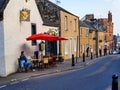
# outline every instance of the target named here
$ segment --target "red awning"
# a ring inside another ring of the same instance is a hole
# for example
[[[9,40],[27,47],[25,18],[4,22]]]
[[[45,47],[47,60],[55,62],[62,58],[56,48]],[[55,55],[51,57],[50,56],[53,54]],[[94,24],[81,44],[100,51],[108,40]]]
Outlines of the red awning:
[[[38,33],[40,34],[35,34],[26,38],[26,40],[40,40],[51,41],[64,40],[69,40],[67,39],[62,37],[50,35],[48,34]]]

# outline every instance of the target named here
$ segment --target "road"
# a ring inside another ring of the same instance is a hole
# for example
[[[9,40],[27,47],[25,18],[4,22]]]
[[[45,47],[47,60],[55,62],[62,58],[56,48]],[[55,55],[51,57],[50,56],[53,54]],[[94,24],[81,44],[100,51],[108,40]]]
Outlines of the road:
[[[109,56],[105,57],[97,62],[82,69],[73,71],[65,72],[57,74],[42,76],[43,77],[38,77],[28,78],[28,79],[17,82],[11,83],[6,86],[1,87],[0,90],[111,90],[112,76],[114,74],[118,74],[119,77],[120,75],[120,56],[116,55],[112,55],[114,56]]]

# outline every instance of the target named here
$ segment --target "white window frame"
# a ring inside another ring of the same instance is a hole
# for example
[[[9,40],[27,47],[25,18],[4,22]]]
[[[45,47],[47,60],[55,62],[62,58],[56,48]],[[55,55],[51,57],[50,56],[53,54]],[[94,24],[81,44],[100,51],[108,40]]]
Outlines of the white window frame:
[[[74,40],[74,52],[76,52],[76,49],[77,45],[76,47],[77,43],[77,39],[75,37]]]
[[[65,52],[63,53],[68,54],[68,40],[65,40],[64,42],[65,48]]]
[[[83,50],[82,45],[80,45],[80,51],[82,54]]]

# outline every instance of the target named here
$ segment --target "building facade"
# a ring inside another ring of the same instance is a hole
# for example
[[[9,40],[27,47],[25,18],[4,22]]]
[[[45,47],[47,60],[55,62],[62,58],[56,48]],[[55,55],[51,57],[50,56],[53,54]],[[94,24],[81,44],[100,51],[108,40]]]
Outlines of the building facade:
[[[108,50],[112,50],[113,48],[113,25],[114,25],[112,21],[112,14],[109,10],[108,14],[108,18],[102,18],[101,21],[106,27],[105,38],[105,46],[106,46]]]
[[[95,57],[96,53],[96,33],[93,27],[92,30],[89,31],[89,45],[90,47],[93,51],[92,52]]]
[[[103,31],[99,32],[98,33],[98,56],[100,56],[100,51],[101,49],[101,54],[104,55],[104,50],[105,46],[104,48],[105,42],[105,32]]]
[[[101,22],[101,19],[97,19],[93,17],[95,16],[93,14],[89,14],[85,16],[84,21],[85,23],[89,25],[90,31],[90,36],[89,34],[90,38],[90,42],[91,46],[89,47],[92,47],[94,55],[96,55],[97,58],[99,55],[103,55],[104,50],[105,46],[105,33],[106,29],[105,25]]]
[[[20,52],[24,50],[28,56],[33,56],[35,51],[39,51],[39,43],[42,41],[26,41],[26,39],[27,37],[32,35],[33,34],[42,33],[47,32],[51,30],[55,30],[58,29],[58,28],[55,23],[51,23],[55,21],[53,21],[49,23],[45,23],[49,21],[46,21],[45,21],[41,14],[39,4],[44,0],[42,0],[38,2],[38,0],[2,0],[0,6],[1,4],[0,11],[0,63],[0,76],[6,76],[16,71],[17,71],[18,67],[18,59],[20,55]],[[50,19],[48,20],[51,21]]]
[[[90,47],[90,37],[88,24],[87,26],[84,22],[80,21],[80,30],[79,28],[80,32],[80,57],[82,57],[84,52],[85,55],[87,55],[87,51],[86,53],[88,47]],[[88,55],[89,54],[88,56],[90,56],[90,50],[89,51]]]
[[[61,52],[64,57],[64,59],[71,59],[72,55],[73,53],[76,58],[78,55],[78,49],[79,51],[78,46],[79,43],[78,42],[79,28],[79,20],[78,16],[76,16],[66,11],[62,10],[60,11],[61,21],[61,26],[60,24],[61,31],[60,36],[63,37],[67,38],[69,40],[61,41]]]

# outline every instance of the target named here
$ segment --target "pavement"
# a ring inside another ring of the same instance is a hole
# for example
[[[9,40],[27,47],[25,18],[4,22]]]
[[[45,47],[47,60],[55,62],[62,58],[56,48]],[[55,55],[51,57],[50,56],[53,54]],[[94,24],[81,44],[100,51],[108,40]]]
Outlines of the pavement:
[[[77,60],[77,64],[75,59],[75,66],[72,66],[71,62],[73,61],[69,60],[65,61],[60,64],[58,64],[54,67],[51,67],[47,69],[42,70],[42,69],[33,71],[29,71],[26,73],[24,72],[20,72],[22,73],[18,72],[14,73],[6,77],[0,77],[0,87],[3,86],[8,83],[13,83],[17,81],[23,80],[27,80],[29,78],[40,76],[42,76],[52,74],[64,72],[74,70],[81,69],[94,63],[102,59],[103,58],[105,57],[94,58],[96,57],[94,57],[91,61],[91,58],[90,57],[86,57],[85,60],[85,61],[84,63],[82,58],[78,58]]]

